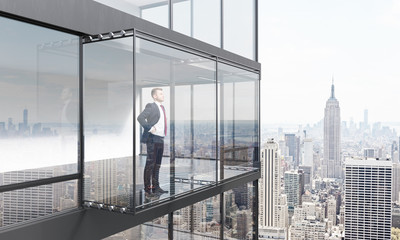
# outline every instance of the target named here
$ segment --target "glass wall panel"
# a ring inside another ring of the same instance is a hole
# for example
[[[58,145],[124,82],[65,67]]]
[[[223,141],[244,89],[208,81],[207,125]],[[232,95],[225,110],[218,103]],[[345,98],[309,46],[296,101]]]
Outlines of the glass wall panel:
[[[255,8],[254,1],[250,0],[249,1],[237,0],[223,0],[223,37],[224,41],[223,44],[224,49],[238,54],[253,60],[255,59]]]
[[[174,212],[173,220],[174,228],[174,239],[182,240],[191,239],[220,239],[221,222],[220,205],[220,194],[213,197],[203,201],[197,203],[188,207],[180,209]]]
[[[2,199],[0,206],[0,214],[1,218],[0,225],[2,227],[8,226],[17,223],[49,215],[58,212],[78,207],[77,180],[62,182],[53,184],[45,185],[18,190],[0,193],[0,199]],[[49,174],[49,170],[35,170],[33,171],[23,171],[26,176],[32,174]],[[14,177],[12,175],[8,177]]]
[[[139,205],[184,192],[206,184],[214,183],[216,179],[216,89],[215,79],[216,71],[215,62],[206,58],[195,55],[139,38],[137,42],[136,55],[136,116],[137,124],[135,142],[137,157],[136,187]],[[154,90],[158,94],[163,94],[163,102],[159,99],[153,100],[152,91],[155,87],[163,90]],[[167,192],[161,194],[153,189],[153,190],[147,188],[158,185]],[[166,119],[160,105],[155,102],[163,103]],[[150,133],[152,125],[159,131]],[[163,127],[166,121],[167,129]]]
[[[225,209],[224,237],[224,239],[241,239],[239,240],[253,239],[252,235],[254,226],[253,223],[253,216],[254,212],[253,209],[255,197],[254,194],[254,190],[252,182],[242,186],[231,190],[224,193]]]
[[[139,0],[126,0],[122,1],[108,0],[93,0],[95,1],[108,6],[138,17],[140,17],[144,19],[167,28],[169,27],[169,16],[168,1],[164,0],[145,0],[147,1]]]
[[[206,42],[215,46],[220,47],[221,39],[221,21],[220,0],[173,0],[173,30],[177,31],[200,40]]]
[[[153,3],[140,6],[141,12],[141,17],[144,19],[152,22],[167,28],[169,28],[169,8],[168,1],[163,1],[157,0],[159,1],[150,1],[155,3]]]
[[[163,216],[155,219],[150,222],[134,227],[113,235],[103,239],[106,240],[124,240],[128,239],[141,240],[161,240],[168,239],[168,214]]]
[[[258,74],[225,64],[221,63],[218,66],[219,94],[219,102],[220,106],[219,117],[220,146],[219,150],[220,170],[220,179],[223,179],[239,175],[245,172],[254,170],[258,161],[258,127],[259,117],[258,100],[259,96],[258,86],[259,88]]]
[[[84,45],[84,104],[85,162],[85,200],[97,201],[103,203],[124,206],[128,206],[132,194],[133,174],[133,61],[133,37],[97,42]]]
[[[5,18],[0,17],[0,28],[4,37],[0,46],[0,51],[2,55],[0,59],[0,150],[1,154],[0,175],[0,185],[22,182],[68,174],[77,173],[78,149],[78,86],[79,78],[78,71],[79,67],[78,63],[79,41],[77,36]],[[39,169],[52,172],[48,174],[34,174],[28,177],[23,174],[19,177],[9,179],[5,176],[20,176],[16,173],[27,170],[34,172]]]

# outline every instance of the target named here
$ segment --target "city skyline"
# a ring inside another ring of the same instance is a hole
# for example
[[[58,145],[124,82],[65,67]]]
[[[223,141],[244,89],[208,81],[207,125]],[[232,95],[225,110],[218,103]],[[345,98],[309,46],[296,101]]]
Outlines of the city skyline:
[[[293,1],[259,1],[260,20],[259,61],[263,63],[262,68],[261,86],[262,92],[267,93],[261,95],[261,124],[313,124],[323,119],[324,105],[333,74],[335,79],[336,97],[340,99],[342,120],[348,122],[352,119],[356,122],[363,121],[363,109],[369,109],[369,122],[400,122],[400,112],[393,110],[399,107],[396,100],[400,86],[400,72],[398,68],[400,61],[398,57],[400,53],[400,0],[379,2],[370,0],[366,1]],[[270,112],[278,113],[271,117]]]

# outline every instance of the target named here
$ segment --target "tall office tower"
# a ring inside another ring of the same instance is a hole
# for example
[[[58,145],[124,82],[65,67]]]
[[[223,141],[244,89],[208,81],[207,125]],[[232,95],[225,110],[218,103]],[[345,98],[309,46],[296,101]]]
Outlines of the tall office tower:
[[[400,163],[393,163],[393,170],[392,187],[392,201],[399,203],[400,203]]]
[[[313,148],[313,143],[312,139],[308,138],[306,139],[304,139],[304,163],[303,161],[302,165],[307,166],[313,166],[313,153],[314,155]]]
[[[287,201],[289,210],[293,209],[297,206],[301,204],[301,196],[303,191],[302,186],[302,178],[303,173],[296,170],[292,170],[290,171],[286,171],[284,174],[284,181],[285,193],[287,196]]]
[[[269,139],[262,150],[261,157],[261,178],[259,181],[259,220],[259,225],[262,227],[268,227],[277,226],[274,222],[276,211],[275,207],[277,206],[278,202],[278,198],[280,194],[280,166],[281,168],[280,160],[278,156],[278,152],[279,148],[277,143],[273,139]]]
[[[44,185],[7,192],[3,193],[3,204],[4,208],[3,217],[3,226],[33,219],[38,217],[47,215],[53,213],[53,184]],[[3,174],[3,182],[5,185],[53,177],[53,169],[33,169],[35,170],[30,170],[7,172]]]
[[[338,100],[335,98],[334,87],[332,82],[331,91],[331,97],[327,100],[325,109],[324,122],[324,156],[322,170],[323,177],[334,178],[341,178],[341,173],[342,171],[340,158],[341,146],[341,129],[340,122],[341,124],[340,115],[340,109]]]
[[[361,239],[368,240],[391,239],[391,206],[392,162],[387,160],[367,159],[346,159],[345,166],[345,214],[344,219],[345,239]]]
[[[285,141],[286,145],[289,149],[289,157],[290,155],[293,159],[293,165],[294,167],[299,166],[299,162],[300,156],[299,158],[300,152],[300,139],[294,134],[292,133],[288,134],[289,133],[285,134]]]

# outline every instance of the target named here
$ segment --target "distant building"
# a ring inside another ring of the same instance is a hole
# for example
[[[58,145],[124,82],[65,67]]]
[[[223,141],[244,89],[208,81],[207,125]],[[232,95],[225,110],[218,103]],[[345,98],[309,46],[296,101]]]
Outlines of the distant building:
[[[280,194],[280,160],[278,154],[279,147],[277,143],[273,139],[269,139],[262,150],[261,155],[261,178],[259,182],[259,224],[262,227],[268,227],[277,226],[274,223],[274,215],[277,213],[275,208],[278,203],[278,199]]]
[[[293,158],[293,166],[295,167],[299,165],[299,161],[300,157],[299,158],[300,150],[300,139],[294,134],[285,134],[285,141],[287,148],[288,146],[289,154],[287,154]]]
[[[269,227],[267,228],[260,228],[259,230],[259,234],[258,239],[261,240],[272,240],[270,239],[277,240],[285,240],[286,238],[286,229],[284,228]]]
[[[340,109],[338,100],[335,98],[334,87],[332,82],[331,91],[331,97],[327,100],[325,109],[324,120],[324,155],[322,167],[322,177],[333,178],[341,178],[341,173],[342,171],[340,155],[341,149],[341,129],[340,122],[341,124],[340,115]]]
[[[364,158],[375,158],[375,150],[372,148],[365,148],[364,151]]]
[[[328,221],[331,221],[333,225],[336,225],[337,223],[337,219],[336,221],[337,216],[336,211],[337,213],[336,206],[337,208],[336,199],[332,196],[331,195],[327,201],[326,210],[326,216],[328,219]]]
[[[314,155],[313,148],[313,143],[312,139],[307,138],[309,139],[304,139],[304,160],[302,164],[302,165],[307,166],[313,167],[313,153]]]
[[[400,203],[400,163],[393,163],[393,169],[392,186],[392,201],[395,202]]]
[[[287,196],[287,200],[289,215],[289,220],[291,220],[291,216],[293,212],[295,207],[301,205],[301,197],[303,193],[304,189],[304,185],[303,172],[302,172],[298,170],[292,170],[290,171],[286,171],[284,174],[284,181],[285,193]]]
[[[345,239],[361,239],[368,240],[391,239],[391,206],[392,162],[387,160],[367,159],[346,159],[345,166],[345,212],[344,221]]]

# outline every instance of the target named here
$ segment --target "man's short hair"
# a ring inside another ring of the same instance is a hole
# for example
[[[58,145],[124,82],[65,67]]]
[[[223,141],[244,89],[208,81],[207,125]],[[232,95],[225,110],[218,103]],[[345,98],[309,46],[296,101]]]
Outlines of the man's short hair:
[[[163,91],[163,89],[161,88],[153,88],[151,91],[151,96],[153,97],[156,93],[156,91]]]

